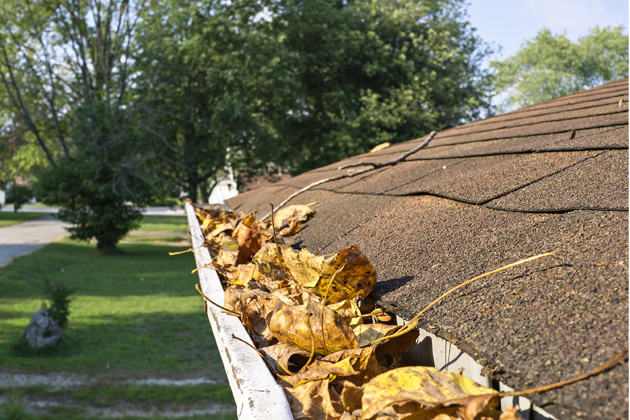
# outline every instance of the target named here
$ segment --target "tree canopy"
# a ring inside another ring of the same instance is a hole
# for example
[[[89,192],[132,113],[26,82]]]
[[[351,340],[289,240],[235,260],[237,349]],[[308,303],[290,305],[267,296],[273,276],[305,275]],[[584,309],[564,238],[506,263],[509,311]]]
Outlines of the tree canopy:
[[[582,37],[576,42],[570,41],[565,34],[554,35],[546,28],[541,30],[534,39],[526,41],[523,47],[513,56],[501,61],[492,62],[491,66],[496,72],[495,87],[498,93],[502,93],[507,97],[502,105],[505,109],[527,106],[623,78],[628,76],[628,36],[623,34],[622,27],[595,27],[590,30],[588,35]]]
[[[5,109],[12,114],[14,127],[22,126],[43,152],[48,165],[37,178],[40,198],[46,203],[61,206],[59,217],[76,225],[70,230],[74,237],[87,240],[95,238],[100,249],[111,249],[125,232],[135,225],[140,216],[139,210],[128,203],[142,205],[146,200],[149,189],[141,168],[144,162],[142,140],[136,131],[130,94],[135,28],[145,7],[143,1],[101,1],[69,0],[58,2],[38,0],[30,2],[6,1],[0,7],[0,79],[6,93]]]
[[[74,224],[73,235],[81,239],[95,238],[101,248],[111,248],[139,218],[139,209],[156,194],[175,195],[185,191],[194,199],[204,199],[224,171],[251,174],[282,172],[299,173],[365,151],[379,143],[403,141],[470,120],[490,111],[491,75],[479,66],[489,50],[468,23],[464,0],[232,0],[202,0],[184,3],[174,0],[33,0],[26,3],[8,0],[0,5],[0,79],[4,91],[0,97],[6,122],[1,135],[15,138],[11,151],[36,145],[40,151],[36,177],[40,199],[61,207],[60,216]]]

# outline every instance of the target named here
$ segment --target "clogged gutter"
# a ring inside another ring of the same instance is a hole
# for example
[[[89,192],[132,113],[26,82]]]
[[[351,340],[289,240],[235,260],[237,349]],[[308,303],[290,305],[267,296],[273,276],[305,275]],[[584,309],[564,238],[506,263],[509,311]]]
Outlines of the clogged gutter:
[[[361,299],[365,302],[376,281],[376,273],[366,256],[353,246],[327,258],[310,254],[305,248],[297,252],[287,245],[309,213],[305,206],[287,207],[270,222],[256,221],[253,214],[238,218],[233,213],[211,208],[195,209],[202,227],[193,220],[192,207],[187,206],[193,241],[203,292],[207,301],[207,311],[226,366],[231,366],[230,378],[240,418],[289,418],[344,419],[369,419],[377,417],[401,418],[414,412],[446,416],[451,419],[500,418],[504,420],[520,418],[512,407],[502,413],[494,408],[500,399],[497,391],[485,388],[458,374],[422,367],[399,367],[402,356],[413,347],[418,334],[417,329],[379,323],[390,316],[370,305],[358,306]],[[274,394],[280,405],[270,410],[265,406],[271,395],[258,398],[263,393]],[[259,368],[262,355],[272,371]],[[289,400],[277,397],[283,389]],[[246,362],[236,361],[236,354]]]

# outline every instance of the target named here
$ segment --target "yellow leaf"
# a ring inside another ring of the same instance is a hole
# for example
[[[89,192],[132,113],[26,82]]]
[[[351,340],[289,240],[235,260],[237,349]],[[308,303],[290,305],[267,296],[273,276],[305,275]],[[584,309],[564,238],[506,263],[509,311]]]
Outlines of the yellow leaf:
[[[326,355],[343,349],[358,348],[358,342],[352,330],[344,320],[334,310],[323,308],[321,304],[310,299],[305,306],[292,306],[279,302],[269,320],[269,328],[275,337],[282,342],[295,345],[310,352],[314,341],[315,355]],[[324,318],[322,323],[322,309],[324,313]]]
[[[250,212],[242,221],[243,225],[246,227],[250,227],[256,220],[255,214],[254,212]]]
[[[373,153],[390,147],[391,145],[392,144],[388,142],[384,142],[376,146],[369,151],[369,153]]]
[[[360,299],[368,295],[376,285],[376,270],[365,255],[360,252],[355,245],[339,252],[326,260],[324,257],[314,255],[304,248],[298,253],[287,247],[282,248],[284,261],[292,277],[302,286],[311,292],[323,297],[327,296],[326,303],[333,303],[350,299]],[[334,276],[333,284],[328,287]]]
[[[364,391],[362,400],[363,414],[363,419],[372,419],[387,408],[397,406],[405,406],[406,410],[413,408],[412,412],[420,412],[426,409],[457,406],[459,414],[463,420],[471,420],[487,406],[495,406],[499,400],[498,392],[492,389],[487,389],[458,373],[442,371],[429,367],[415,366],[395,369],[377,376],[364,385]]]

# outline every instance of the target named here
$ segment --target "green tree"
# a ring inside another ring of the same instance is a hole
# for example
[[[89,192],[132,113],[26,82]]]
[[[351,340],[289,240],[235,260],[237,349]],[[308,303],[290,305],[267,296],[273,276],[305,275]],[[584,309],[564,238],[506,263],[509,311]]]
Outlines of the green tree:
[[[484,110],[489,111],[490,75],[479,66],[489,51],[467,22],[464,2],[459,0],[376,0],[354,1],[297,0],[273,3],[267,37],[275,43],[276,49],[262,48],[260,53],[268,53],[267,62],[276,63],[271,80],[280,88],[269,90],[266,99],[279,91],[282,97],[267,99],[274,106],[266,116],[274,130],[277,143],[274,147],[260,147],[256,152],[294,173],[311,169],[365,151],[383,141],[400,142],[477,118]],[[262,75],[255,78],[259,83],[265,79]]]
[[[526,41],[523,47],[513,56],[501,61],[492,62],[491,66],[496,72],[496,91],[507,96],[502,106],[505,109],[527,106],[623,78],[628,76],[628,36],[623,34],[621,26],[613,28],[609,27],[603,28],[596,27],[590,30],[588,34],[575,42],[570,41],[565,34],[553,35],[546,27],[540,31],[534,39]]]
[[[76,224],[71,231],[74,237],[87,240],[95,238],[99,249],[112,249],[119,239],[136,224],[141,214],[137,206],[146,203],[150,189],[143,171],[146,158],[132,117],[135,110],[129,87],[132,74],[133,39],[137,24],[145,9],[144,1],[68,0],[52,2],[46,0],[24,1],[4,1],[0,7],[0,78],[8,96],[6,111],[12,114],[14,123],[21,122],[45,155],[48,166],[38,178],[38,195],[44,202],[62,207],[58,217]]]
[[[142,125],[154,139],[156,166],[161,167],[161,179],[176,190],[186,191],[194,202],[200,194],[206,198],[229,163],[237,164],[229,150],[246,149],[252,135],[260,131],[250,102],[251,95],[242,85],[252,77],[244,72],[247,58],[244,53],[248,39],[255,36],[258,24],[251,19],[263,8],[257,2],[249,1],[226,2],[207,0],[182,5],[179,1],[164,0],[153,3],[151,12],[145,17],[137,38],[140,54],[137,58],[138,69],[142,72],[136,88],[144,110]]]

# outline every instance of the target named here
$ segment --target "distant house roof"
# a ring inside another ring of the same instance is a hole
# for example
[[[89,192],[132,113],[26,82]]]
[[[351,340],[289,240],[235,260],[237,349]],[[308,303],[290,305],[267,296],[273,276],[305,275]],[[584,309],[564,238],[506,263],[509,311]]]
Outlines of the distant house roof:
[[[462,347],[498,379],[517,390],[571,378],[603,364],[628,345],[628,79],[439,132],[428,147],[396,165],[320,185],[295,197],[289,204],[304,204],[317,201],[315,217],[305,224],[299,238],[311,252],[332,253],[350,244],[357,244],[376,266],[379,278],[374,294],[384,306],[403,307],[402,313],[407,319],[444,292],[472,277],[526,257],[553,250],[562,260],[542,259],[486,279],[462,289],[425,314],[419,326]],[[530,397],[534,402],[560,418],[628,418],[628,369],[627,364],[573,385]],[[363,161],[386,162],[417,146],[423,139],[417,139],[376,152],[355,157],[247,192],[227,201],[233,209],[267,214],[270,201],[276,204],[310,183],[348,171],[336,169],[341,165]]]

